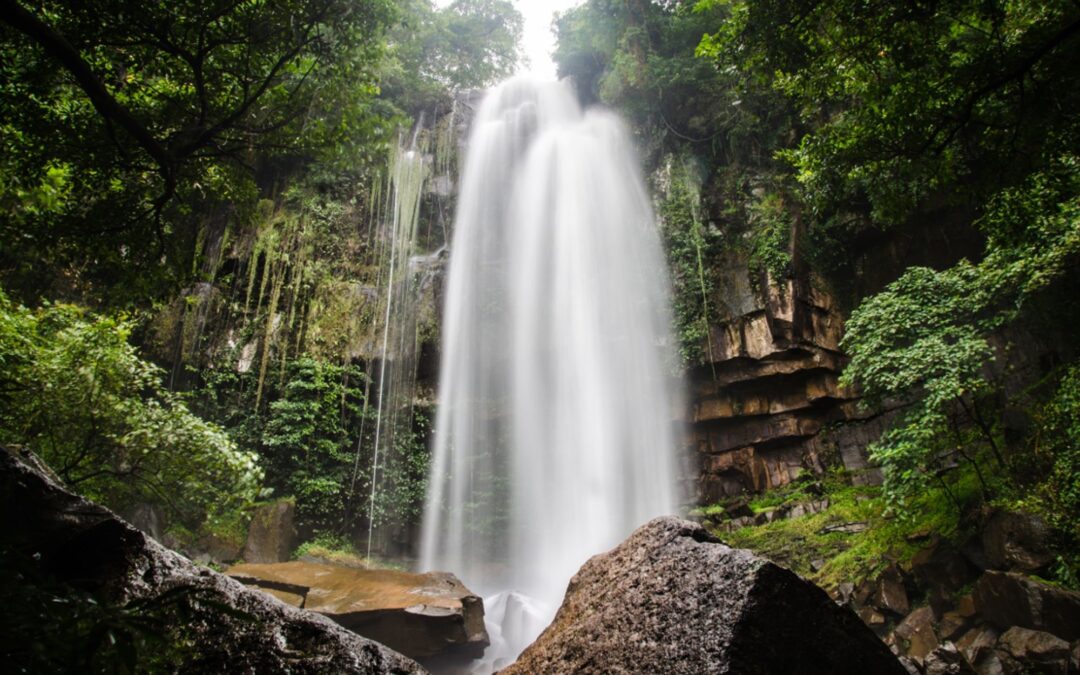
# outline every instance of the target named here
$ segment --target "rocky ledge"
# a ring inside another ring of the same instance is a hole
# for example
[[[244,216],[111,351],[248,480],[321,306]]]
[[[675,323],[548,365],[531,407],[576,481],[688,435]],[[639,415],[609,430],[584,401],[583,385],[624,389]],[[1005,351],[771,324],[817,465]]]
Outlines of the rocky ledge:
[[[850,610],[837,606],[824,591],[787,570],[747,551],[729,548],[697,524],[673,518],[658,518],[642,527],[612,551],[591,558],[572,579],[564,601],[552,625],[504,673],[768,673],[904,675],[905,670],[891,652]]]
[[[178,673],[419,673],[425,670],[413,661],[373,641],[351,633],[323,616],[291,607],[267,595],[244,587],[240,582],[202,567],[163,547],[109,511],[64,489],[32,455],[0,448],[0,530],[6,547],[36,564],[36,575],[46,576],[119,606],[184,601],[184,629],[198,647],[196,657],[181,664]]]
[[[293,561],[274,564],[241,564],[227,570],[226,574],[246,584],[255,586],[289,604],[321,614],[352,631],[386,645],[412,658],[421,659],[452,654],[467,657],[479,657],[489,642],[484,625],[483,600],[471,592],[452,574],[435,572],[423,574],[381,569],[361,569],[317,562]]]

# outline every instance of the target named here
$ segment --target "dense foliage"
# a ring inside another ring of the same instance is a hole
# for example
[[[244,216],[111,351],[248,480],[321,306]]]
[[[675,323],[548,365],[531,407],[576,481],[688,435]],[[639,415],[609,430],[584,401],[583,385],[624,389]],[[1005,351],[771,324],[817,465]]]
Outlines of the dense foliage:
[[[511,72],[519,58],[520,16],[506,0],[460,0],[438,11],[426,0],[396,6],[384,0],[274,0],[254,3],[224,2],[153,3],[135,6],[111,0],[25,4],[10,0],[0,18],[0,147],[4,148],[0,176],[0,270],[10,291],[30,301],[39,293],[123,306],[143,306],[172,292],[202,266],[198,242],[209,220],[244,220],[260,198],[281,189],[284,183],[315,177],[321,183],[357,180],[380,162],[405,114],[437,113],[436,104],[447,104],[449,88],[485,86]]]
[[[163,387],[164,370],[139,358],[129,342],[130,322],[91,315],[70,305],[47,305],[35,311],[15,305],[0,292],[0,357],[3,404],[0,410],[0,441],[31,446],[69,486],[121,512],[138,504],[153,504],[167,509],[173,520],[193,528],[255,499],[263,476],[252,453],[240,451],[221,428],[195,417],[183,402]]]
[[[74,285],[90,298],[137,305],[161,294],[190,268],[199,224],[209,211],[248,208],[256,191],[253,169],[272,170],[271,158],[302,158],[334,151],[359,157],[388,126],[376,113],[376,66],[383,46],[379,36],[391,20],[391,5],[383,1],[287,0],[254,3],[216,2],[130,4],[108,0],[81,3],[47,2],[28,7],[14,0],[5,4],[0,42],[3,89],[0,137],[4,152],[0,197],[4,213],[0,267],[19,292],[44,288],[60,294]]]
[[[520,58],[521,16],[507,0],[458,0],[438,9],[428,0],[392,3],[381,0],[269,0],[265,2],[72,3],[9,1],[0,15],[0,148],[0,279],[15,301],[3,298],[3,441],[31,446],[74,488],[117,508],[146,503],[168,507],[165,525],[189,544],[209,533],[242,542],[245,506],[257,497],[295,500],[301,534],[353,538],[369,520],[399,525],[416,521],[426,476],[427,415],[397,414],[376,477],[371,476],[379,392],[372,384],[372,336],[379,333],[391,206],[386,175],[401,137],[439,158],[438,171],[453,172],[453,121],[442,123],[457,90],[487,86],[513,72]],[[447,203],[426,194],[427,225],[417,245],[435,248],[445,240]],[[429,316],[416,329],[431,332]],[[414,120],[427,127],[409,135]]]

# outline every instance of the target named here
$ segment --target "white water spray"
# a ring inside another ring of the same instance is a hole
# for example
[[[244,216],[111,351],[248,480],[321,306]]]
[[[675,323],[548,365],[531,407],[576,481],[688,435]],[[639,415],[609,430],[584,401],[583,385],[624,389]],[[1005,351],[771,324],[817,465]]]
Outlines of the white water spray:
[[[675,512],[678,503],[674,474],[675,444],[671,414],[677,403],[670,373],[672,364],[667,274],[649,200],[628,135],[613,114],[581,111],[566,85],[515,79],[491,91],[480,108],[470,136],[460,192],[445,300],[443,357],[432,472],[421,546],[421,568],[450,570],[486,597],[492,644],[481,667],[498,668],[515,658],[552,618],[571,576],[592,555],[612,547],[650,517]]]

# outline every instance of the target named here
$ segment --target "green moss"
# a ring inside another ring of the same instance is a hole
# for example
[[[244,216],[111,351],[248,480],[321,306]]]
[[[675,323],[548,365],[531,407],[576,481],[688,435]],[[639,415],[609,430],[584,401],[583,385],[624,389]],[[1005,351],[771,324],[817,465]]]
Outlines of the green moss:
[[[713,504],[695,508],[690,511],[688,515],[696,517],[711,517],[724,516],[726,512],[726,508],[720,504]]]
[[[299,559],[305,557],[314,558],[338,565],[363,569],[385,569],[406,570],[405,566],[400,563],[383,559],[375,556],[368,557],[359,552],[353,544],[344,537],[328,535],[323,535],[300,545],[293,554],[293,559]]]
[[[834,588],[843,581],[858,583],[877,574],[894,561],[906,562],[925,545],[925,535],[930,532],[947,538],[957,538],[964,533],[960,510],[942,489],[927,490],[911,500],[907,507],[917,518],[906,517],[892,510],[878,487],[840,485],[844,475],[836,473],[819,484],[829,501],[829,507],[818,513],[718,534],[728,545],[749,549],[782,565],[826,588]],[[961,474],[956,476],[950,488],[961,503],[973,503],[979,498],[978,483],[973,475]],[[777,497],[766,495],[750,505],[757,512],[768,510],[770,502],[789,503],[805,493],[811,483],[790,486]],[[850,523],[863,523],[867,528],[863,532],[849,533],[827,529]],[[815,561],[821,566],[814,570]]]

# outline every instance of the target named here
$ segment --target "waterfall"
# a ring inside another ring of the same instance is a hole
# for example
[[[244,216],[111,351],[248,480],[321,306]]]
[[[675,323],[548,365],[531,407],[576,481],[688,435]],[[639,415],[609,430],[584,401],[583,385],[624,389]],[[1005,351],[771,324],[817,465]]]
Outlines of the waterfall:
[[[490,91],[480,108],[469,136],[452,241],[444,311],[442,360],[431,477],[421,543],[421,568],[450,570],[486,598],[492,644],[480,668],[498,668],[514,658],[551,620],[572,575],[590,556],[610,548],[651,517],[675,512],[679,501],[674,474],[675,444],[672,415],[676,408],[667,274],[649,199],[628,134],[612,113],[581,110],[567,85],[516,78]]]

